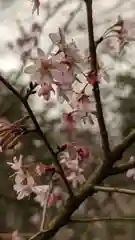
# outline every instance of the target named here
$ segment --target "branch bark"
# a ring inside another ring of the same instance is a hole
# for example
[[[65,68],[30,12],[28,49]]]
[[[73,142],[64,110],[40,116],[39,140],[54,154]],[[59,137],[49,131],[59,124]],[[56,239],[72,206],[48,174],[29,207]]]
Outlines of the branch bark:
[[[97,117],[99,125],[102,142],[102,146],[104,151],[105,158],[107,159],[110,152],[110,148],[109,144],[108,135],[105,124],[102,107],[98,82],[97,80],[93,87],[93,91],[96,103]],[[92,0],[85,0],[87,12],[88,31],[89,43],[89,51],[91,59],[91,69],[97,77],[98,72],[97,67],[98,63],[97,65],[96,49],[98,41],[95,43],[94,38],[93,23],[92,4]],[[101,41],[101,40],[99,41],[100,43]]]
[[[135,168],[135,161],[131,163],[132,162],[130,162],[122,164],[117,165],[119,166],[114,166],[109,172],[108,177],[110,174],[110,176],[118,174],[121,174],[125,172],[130,169]]]

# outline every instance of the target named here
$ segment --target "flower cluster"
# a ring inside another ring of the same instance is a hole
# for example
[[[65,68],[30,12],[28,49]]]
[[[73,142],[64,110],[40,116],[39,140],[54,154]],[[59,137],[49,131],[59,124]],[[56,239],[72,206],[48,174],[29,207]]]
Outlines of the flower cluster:
[[[68,143],[63,146],[66,146],[66,150],[64,152],[60,153],[60,162],[64,170],[64,172],[66,176],[68,181],[72,183],[73,188],[75,188],[84,183],[85,181],[84,172],[84,168],[82,168],[84,161],[84,159],[88,158],[89,154],[88,148],[80,146],[75,146],[77,145],[70,143]]]
[[[88,67],[84,73],[86,63],[86,59],[81,54],[74,41],[68,42],[67,41],[63,32],[59,27],[58,33],[50,33],[49,37],[56,49],[56,51],[48,56],[45,53],[41,48],[37,48],[37,56],[29,59],[33,61],[33,63],[25,68],[25,73],[31,74],[31,79],[30,88],[27,92],[27,100],[29,95],[36,93],[35,88],[38,87],[38,96],[42,96],[46,101],[50,100],[52,95],[55,95],[60,103],[66,102],[70,110],[64,110],[61,116],[61,120],[71,136],[75,128],[78,120],[83,120],[84,124],[87,120],[92,124],[94,124],[94,115],[97,116],[95,104],[87,92],[87,88],[91,86],[95,89],[102,77],[103,73],[103,69],[98,60],[97,63],[97,69],[94,71]],[[51,183],[56,172],[57,167],[54,164],[47,166],[41,163],[34,164],[27,166],[22,163],[23,158],[21,154],[18,160],[15,156],[12,162],[6,162],[16,172],[13,174],[15,177],[15,183],[13,187],[17,194],[17,199],[21,199],[28,196],[32,193],[35,194],[34,200],[40,203],[42,207],[46,200],[50,207],[55,202],[60,203],[64,198],[60,187],[56,187],[50,190],[50,184],[43,185],[38,183],[37,178],[49,170],[51,173]],[[64,174],[59,174],[64,176],[72,186],[73,188],[77,188],[85,182],[84,172],[85,162],[84,160],[88,158],[89,152],[87,148],[83,146],[77,146],[77,143],[67,143],[61,146],[62,151],[57,151],[55,156],[59,158],[60,169],[64,170]],[[2,150],[5,149],[12,148],[20,138],[23,135],[28,131],[23,124],[22,125],[22,119],[12,124],[5,122],[0,122],[0,145]],[[127,44],[129,39],[128,28],[125,21],[119,17],[116,23],[106,30],[99,41],[113,37],[117,39],[119,51]],[[39,14],[39,7],[40,3],[39,0],[31,0],[33,4],[33,13],[36,9]],[[135,178],[135,170],[133,169],[127,171],[127,177]],[[24,34],[24,40],[20,42],[21,46],[26,42],[30,41],[26,34]],[[79,88],[79,92],[74,91],[76,84],[80,84],[84,87]],[[32,82],[36,80],[35,86]],[[129,161],[133,161],[132,157]],[[87,58],[87,63],[90,61]],[[71,137],[71,142],[73,141]]]
[[[40,87],[38,93],[39,96],[43,96],[47,101],[51,98],[51,94],[56,94],[56,90],[57,92],[58,101],[62,103],[66,101],[73,109],[76,104],[76,108],[74,111],[80,119],[80,120],[86,118],[88,115],[91,120],[90,106],[91,102],[88,95],[84,92],[89,84],[94,84],[90,79],[89,74],[85,75],[82,70],[82,68],[85,64],[85,59],[81,55],[79,50],[76,45],[74,41],[67,43],[63,31],[59,28],[59,34],[54,33],[48,34],[52,42],[57,48],[56,52],[47,57],[43,50],[39,48],[37,50],[37,57],[32,59],[35,63],[25,68],[25,73],[31,74],[31,80],[37,79],[36,80]],[[80,82],[77,76],[82,75],[84,78],[85,86],[79,93],[75,93],[74,89],[74,85],[75,81]],[[72,116],[72,112],[67,115],[65,114],[67,113],[63,113],[63,119],[67,122],[66,120],[71,120]],[[93,123],[92,119],[91,121]]]
[[[39,202],[41,206],[43,206],[45,201],[47,201],[49,206],[53,204],[58,198],[59,200],[59,196],[54,194],[55,193],[50,193],[49,198],[47,197],[49,189],[49,184],[44,185],[40,185],[36,183],[36,180],[37,176],[40,176],[47,171],[47,166],[41,163],[35,163],[27,165],[24,165],[23,162],[23,157],[21,154],[20,157],[17,159],[14,155],[13,161],[11,162],[7,162],[7,164],[16,172],[11,176],[15,176],[15,183],[13,187],[17,194],[17,199],[20,200],[31,195],[31,193],[34,193],[36,196],[34,198],[35,201]],[[52,172],[53,170],[53,165],[52,167]]]

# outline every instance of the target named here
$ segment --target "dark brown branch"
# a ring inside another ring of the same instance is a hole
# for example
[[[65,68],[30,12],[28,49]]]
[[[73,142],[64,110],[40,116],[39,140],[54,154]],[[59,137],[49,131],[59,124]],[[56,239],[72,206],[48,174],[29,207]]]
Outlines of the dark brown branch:
[[[117,159],[119,155],[119,159],[121,159],[124,152],[134,143],[135,139],[135,130],[134,130],[126,136],[123,141],[114,148],[113,153],[117,155]]]
[[[46,137],[42,131],[32,110],[26,98],[23,98],[17,90],[4,78],[0,75],[0,81],[16,96],[22,103],[26,109],[29,114],[30,117],[35,127],[36,131],[36,132],[41,138],[44,142],[45,144],[52,156],[55,164],[56,164],[57,168],[57,169],[63,180],[71,197],[73,197],[74,196],[71,188],[66,178],[63,170],[61,166],[57,157],[57,153],[55,153],[48,141]]]
[[[108,138],[108,134],[106,128],[103,113],[102,106],[101,102],[100,93],[98,82],[95,83],[93,87],[93,91],[96,103],[97,115],[100,131],[101,136],[102,140],[102,144],[104,152],[105,158],[107,159],[110,152],[109,142]],[[92,0],[85,0],[86,4],[87,14],[88,30],[89,44],[89,51],[91,58],[91,68],[93,72],[97,75],[97,64],[96,49],[96,45],[94,39],[93,23],[92,10]],[[100,38],[100,40],[99,43],[101,40]]]
[[[118,174],[121,174],[125,172],[130,169],[135,168],[135,161],[131,163],[132,162],[130,162],[123,164],[119,164],[118,166],[114,166],[109,172],[108,177],[110,174],[110,176]]]

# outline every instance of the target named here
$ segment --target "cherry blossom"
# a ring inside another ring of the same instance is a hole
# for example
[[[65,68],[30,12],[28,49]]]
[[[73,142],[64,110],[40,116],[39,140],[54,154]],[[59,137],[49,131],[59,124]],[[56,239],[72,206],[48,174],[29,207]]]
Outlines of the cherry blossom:
[[[95,72],[91,71],[90,71],[87,76],[87,79],[88,83],[92,84],[90,85],[95,85],[97,81],[97,74]]]
[[[15,183],[13,187],[13,188],[17,193],[17,198],[18,200],[22,199],[27,196],[29,196],[32,192],[32,188],[35,184],[34,178],[30,175],[28,171],[27,170],[25,177],[26,175],[26,184],[22,184],[24,183],[22,181],[21,183],[16,180],[18,179],[15,179]]]
[[[75,128],[76,122],[73,115],[74,113],[74,111],[68,113],[64,112],[62,114],[62,118],[64,125],[65,123],[66,128],[71,129]]]
[[[31,65],[25,68],[25,73],[32,74],[36,74],[36,78],[38,77],[40,78],[35,80],[42,80],[46,78],[48,82],[53,82],[53,78],[55,78],[55,73],[53,77],[52,72],[52,70],[62,71],[66,71],[67,69],[66,65],[61,63],[61,54],[56,55],[58,56],[47,57],[42,49],[38,48],[37,51],[37,58],[33,58],[34,64]],[[56,76],[56,80],[60,81],[58,80]],[[32,76],[33,78],[35,77],[33,76]],[[38,75],[37,74],[38,72]]]
[[[69,176],[67,176],[68,181],[70,182],[71,181],[73,188],[77,188],[78,184],[82,185],[83,184],[84,184],[86,179],[85,178],[83,174],[80,173],[83,172],[82,169],[79,169],[79,170],[75,172],[71,172]]]
[[[69,67],[71,75],[74,73],[81,73],[80,67],[79,67],[78,63],[82,63],[83,61],[83,59],[81,55],[80,56],[80,52],[76,45],[74,41],[70,42],[72,43],[67,43],[65,37],[64,33],[63,33],[62,29],[59,28],[59,34],[53,33],[49,34],[49,36],[54,45],[57,45],[59,49],[59,51],[64,53],[65,61],[63,58],[63,62],[67,64]]]
[[[51,164],[47,165],[43,164],[40,162],[36,164],[35,169],[36,174],[40,176],[46,172],[51,171],[49,172],[54,172],[55,171],[55,167],[54,164]]]
[[[24,185],[20,183],[21,184],[15,184],[13,187],[13,188],[17,193],[17,199],[20,200],[24,198],[25,197],[29,196],[32,192],[32,190],[30,186],[28,185]]]
[[[21,169],[17,171],[16,171],[14,175],[13,176],[15,175],[15,183],[18,184],[22,183],[26,178],[26,175],[22,169]]]
[[[18,185],[18,183],[20,184],[26,177],[26,176],[23,170],[22,159],[23,159],[23,155],[20,155],[18,160],[16,156],[13,157],[13,162],[7,162],[7,163],[15,172],[12,176],[16,175],[15,176],[15,181]]]
[[[88,148],[83,146],[79,147],[77,145],[76,150],[77,154],[78,152],[78,159],[82,161],[86,158],[89,157],[89,152]]]
[[[18,160],[16,156],[13,157],[13,162],[7,162],[7,163],[13,170],[18,171],[22,168],[22,163],[23,155],[20,155]]]
[[[85,158],[86,158],[89,156],[89,152],[87,148],[85,147],[80,146],[76,146],[76,145],[71,143],[67,143],[66,145],[67,147],[65,151],[60,154],[60,163],[62,164],[63,168],[68,180],[72,183],[73,187],[77,187],[79,185],[77,184],[82,184],[85,182],[85,178],[83,174],[84,170],[81,166],[81,164]]]
[[[133,169],[129,169],[126,173],[126,176],[129,178],[133,178],[131,179],[135,180],[135,168],[131,168]],[[129,160],[130,163],[133,163],[135,161],[135,157],[133,156],[131,156]]]
[[[49,58],[47,58],[45,54],[42,50],[38,48],[38,54],[37,58],[33,59],[35,63],[25,68],[25,73],[32,74],[32,79],[36,79],[40,86],[40,89],[38,93],[39,96],[43,95],[46,100],[47,100],[50,98],[50,94],[51,90],[54,94],[55,93],[54,88],[53,90],[52,84],[56,84],[57,86],[62,85],[67,85],[67,82],[70,82],[73,80],[70,80],[70,75],[68,74],[68,70],[67,65],[61,62],[61,53],[56,56],[53,56]]]
[[[40,90],[38,92],[38,96],[43,96],[45,100],[49,100],[51,95],[51,93],[52,91],[55,95],[55,92],[52,86],[52,84],[47,82],[41,81],[40,86]]]

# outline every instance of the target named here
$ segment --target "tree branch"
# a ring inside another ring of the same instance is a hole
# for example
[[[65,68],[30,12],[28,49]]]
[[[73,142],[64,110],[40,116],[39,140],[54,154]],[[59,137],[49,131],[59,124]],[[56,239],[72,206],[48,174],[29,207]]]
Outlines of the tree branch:
[[[60,175],[64,182],[66,186],[70,196],[71,197],[73,198],[74,195],[70,186],[66,178],[63,170],[61,166],[57,157],[57,153],[55,153],[48,141],[46,137],[42,131],[32,110],[26,98],[25,97],[23,98],[19,92],[3,77],[0,74],[0,81],[16,96],[22,103],[29,114],[30,117],[35,127],[36,131],[36,132],[41,138],[45,144],[53,158],[55,165],[56,165]]]
[[[98,81],[94,84],[93,89],[93,91],[96,103],[97,117],[99,125],[101,137],[102,139],[102,145],[104,152],[105,158],[107,159],[109,152],[110,154],[110,149],[109,144],[108,135],[105,124],[102,107],[99,88]],[[95,44],[94,37],[93,25],[92,8],[92,0],[85,0],[86,4],[87,14],[88,30],[89,44],[89,51],[91,58],[91,68],[95,75],[97,76],[98,72],[97,69],[97,65],[96,48],[97,44]],[[102,40],[98,41],[101,42],[101,41]]]
[[[130,162],[123,164],[119,164],[118,166],[114,166],[109,172],[108,177],[110,174],[110,176],[118,174],[121,174],[125,172],[130,169],[135,168],[135,160],[134,162]]]
[[[132,130],[134,131],[130,131],[132,132],[130,133],[125,137],[123,141],[114,148],[113,153],[119,155],[119,159],[121,159],[124,152],[134,143],[135,139],[135,130]]]

